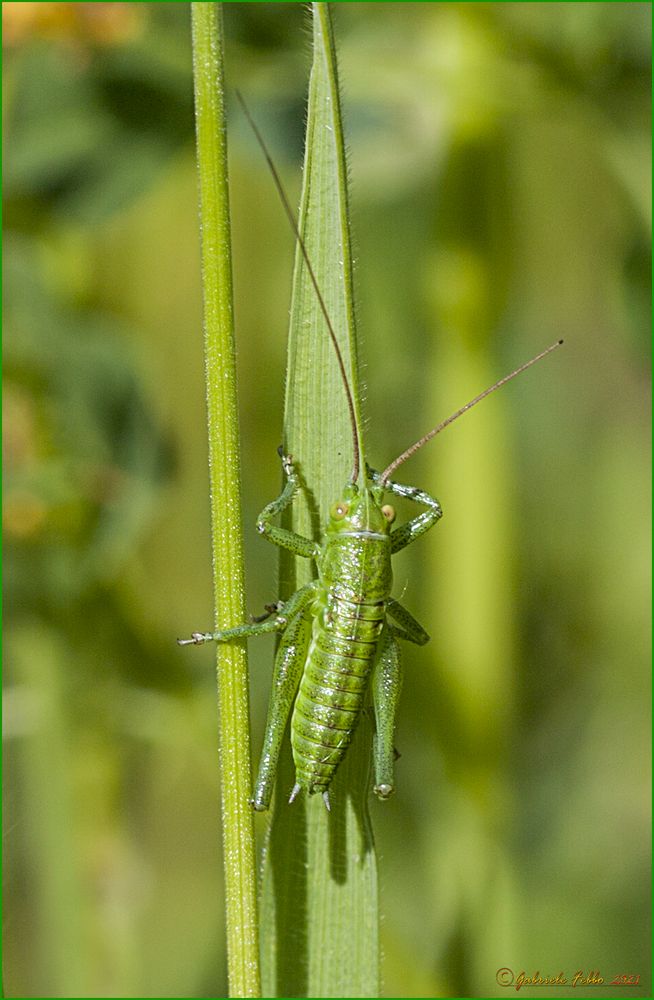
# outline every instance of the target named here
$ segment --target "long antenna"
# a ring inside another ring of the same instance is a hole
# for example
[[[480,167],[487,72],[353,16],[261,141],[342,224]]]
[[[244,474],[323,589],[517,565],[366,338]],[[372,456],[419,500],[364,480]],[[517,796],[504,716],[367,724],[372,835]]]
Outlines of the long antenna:
[[[486,397],[539,361],[565,342],[561,339],[542,352],[507,375],[481,393],[454,413],[408,448],[385,469],[381,476],[380,481],[382,485],[386,482],[393,472],[425,444],[445,428]]]
[[[360,448],[354,403],[348,380],[342,353],[316,277],[302,236],[277,170],[262,136],[240,92],[236,90],[236,96],[260,146],[269,168],[286,214],[297,240],[319,303],[336,355],[347,399],[352,431],[354,457],[351,482],[355,484],[359,475],[359,458]]]

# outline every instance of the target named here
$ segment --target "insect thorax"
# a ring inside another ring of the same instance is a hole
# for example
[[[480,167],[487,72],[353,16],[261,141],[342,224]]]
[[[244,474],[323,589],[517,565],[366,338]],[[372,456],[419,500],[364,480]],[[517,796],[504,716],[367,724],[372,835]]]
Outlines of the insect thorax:
[[[319,570],[319,578],[324,590],[339,598],[357,603],[368,603],[384,601],[389,597],[392,584],[392,574],[389,536],[362,531],[343,533],[327,538]]]

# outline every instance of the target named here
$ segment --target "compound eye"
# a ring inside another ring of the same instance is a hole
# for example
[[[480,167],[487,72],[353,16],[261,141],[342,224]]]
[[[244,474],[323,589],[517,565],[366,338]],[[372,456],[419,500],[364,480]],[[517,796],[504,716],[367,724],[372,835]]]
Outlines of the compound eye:
[[[349,510],[349,504],[343,501],[339,501],[330,507],[330,517],[336,520],[341,520],[346,516]]]
[[[381,511],[383,515],[389,524],[393,523],[396,516],[396,512],[393,506],[387,504],[382,506]]]

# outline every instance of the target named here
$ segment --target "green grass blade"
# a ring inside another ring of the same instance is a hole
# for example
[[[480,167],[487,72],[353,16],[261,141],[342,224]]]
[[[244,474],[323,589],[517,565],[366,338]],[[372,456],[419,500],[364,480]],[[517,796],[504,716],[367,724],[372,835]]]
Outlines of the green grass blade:
[[[376,859],[369,812],[371,728],[365,717],[329,792],[333,810],[328,814],[320,797],[299,797],[291,807],[286,802],[295,777],[288,747],[280,767],[274,811],[264,857],[262,880],[262,961],[265,996],[368,997],[379,996],[378,896]],[[291,521],[296,531],[318,538],[329,507],[338,497],[352,470],[352,440],[346,398],[334,351],[300,252],[296,256],[290,326],[285,415],[285,448],[295,457],[307,488],[296,501]],[[299,226],[342,351],[358,413],[358,373],[353,304],[345,161],[335,55],[328,4],[313,4],[314,54],[310,85],[307,136]],[[307,561],[281,558],[282,597],[307,581],[312,573]]]
[[[222,59],[222,13],[220,3],[192,3],[193,59],[202,242],[202,262],[211,496],[211,514],[216,620],[216,628],[230,628],[245,621],[240,493],[240,472],[232,294],[232,282]],[[220,715],[220,747],[228,964],[230,995],[240,997],[260,996],[260,988],[253,817],[248,801],[251,785],[247,662],[245,644],[217,645],[217,668]]]

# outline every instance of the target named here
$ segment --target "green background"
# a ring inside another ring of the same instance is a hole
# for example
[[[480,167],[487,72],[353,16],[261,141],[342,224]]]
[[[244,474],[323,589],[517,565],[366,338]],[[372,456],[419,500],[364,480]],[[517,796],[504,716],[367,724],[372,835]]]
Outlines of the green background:
[[[496,378],[562,336],[567,346],[439,437],[403,469],[401,478],[438,495],[446,515],[435,531],[397,558],[395,592],[433,635],[429,647],[406,650],[395,799],[370,806],[380,855],[385,985],[388,996],[506,996],[496,971],[641,976],[639,988],[574,990],[574,995],[649,996],[649,653],[650,5],[641,3],[339,3],[335,13],[350,160],[358,313],[366,389],[367,450],[378,467]],[[4,381],[5,692],[5,989],[8,996],[219,996],[225,991],[214,653],[179,649],[173,639],[212,622],[197,213],[188,4],[10,4],[5,4],[5,294]],[[276,595],[276,553],[254,531],[255,515],[276,493],[293,240],[264,165],[235,101],[229,100],[231,182],[249,608],[255,613]],[[309,51],[307,15],[301,4],[226,4],[227,86],[242,89],[270,144],[293,200],[297,203]],[[254,753],[262,738],[273,643],[250,643]],[[562,995],[565,990],[523,989],[521,995]]]

